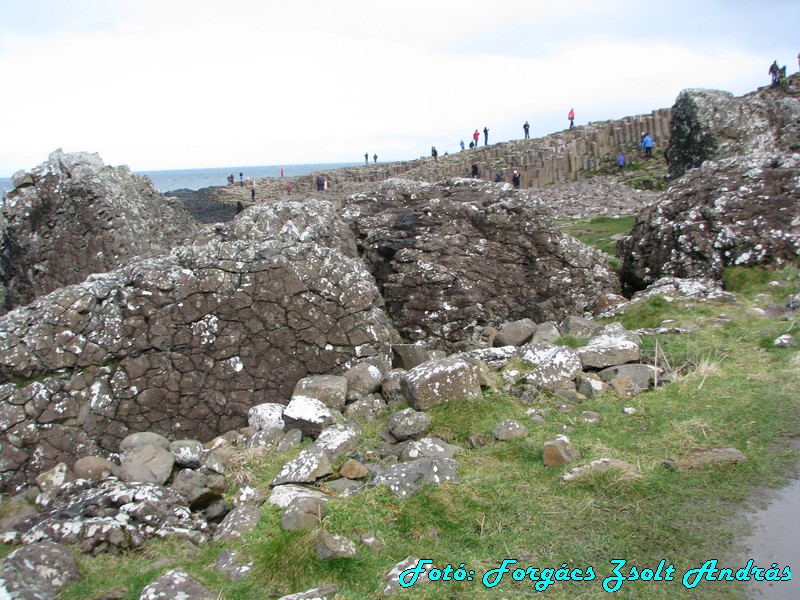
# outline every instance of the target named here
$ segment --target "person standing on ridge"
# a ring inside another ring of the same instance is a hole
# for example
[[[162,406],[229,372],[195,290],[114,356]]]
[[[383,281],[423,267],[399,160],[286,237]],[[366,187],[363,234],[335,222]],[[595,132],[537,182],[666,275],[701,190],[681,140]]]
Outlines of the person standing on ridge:
[[[525,139],[529,139],[529,131],[530,127],[528,122],[526,121],[524,125],[523,124],[524,136]]]
[[[771,77],[771,83],[774,87],[778,81],[779,67],[776,59],[770,67],[768,72]]]
[[[374,160],[374,164],[377,164],[377,158],[378,158],[377,154],[374,154],[373,158]]]
[[[284,169],[282,166],[280,169],[280,175],[282,179],[284,176]]]
[[[463,152],[465,149],[465,144],[463,140],[463,138],[460,142],[461,151]]]
[[[474,146],[477,147],[479,142],[480,133],[479,132],[477,128],[473,134]]]
[[[368,165],[368,161],[369,157],[368,153],[365,153],[364,158],[365,156],[365,164]]]
[[[574,123],[575,117],[574,108],[571,108],[568,114],[568,119],[570,122],[569,130],[570,129],[574,128]]]
[[[489,129],[486,127],[484,127],[483,134],[484,132],[485,144],[486,145],[488,146],[488,137]]]
[[[432,146],[431,155],[434,160],[434,161],[438,163],[438,152],[435,147],[436,146]]]

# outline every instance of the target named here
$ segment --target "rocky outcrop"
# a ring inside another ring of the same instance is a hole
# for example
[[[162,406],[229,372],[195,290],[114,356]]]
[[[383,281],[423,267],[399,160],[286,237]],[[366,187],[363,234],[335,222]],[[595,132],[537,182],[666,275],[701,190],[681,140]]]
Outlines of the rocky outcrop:
[[[791,76],[787,90],[771,88],[738,98],[724,92],[689,90],[682,93],[674,107],[671,141],[667,154],[673,176],[683,176],[674,181],[661,201],[642,210],[629,236],[619,243],[618,254],[623,260],[622,278],[625,285],[634,290],[642,289],[663,276],[719,278],[724,267],[781,264],[800,256],[800,186],[796,176],[800,161],[800,76]]]
[[[164,256],[135,259],[113,273],[91,276],[87,281],[58,290],[0,318],[0,473],[3,486],[20,484],[60,461],[70,463],[82,455],[115,453],[121,440],[131,431],[145,431],[206,440],[247,423],[249,407],[266,402],[287,403],[297,382],[308,374],[334,374],[370,357],[389,364],[391,341],[397,338],[387,319],[376,284],[356,255],[355,239],[328,202],[302,205],[283,203],[276,206],[252,208],[231,223],[204,231],[194,245],[178,247]]]
[[[581,313],[604,292],[617,289],[616,281],[601,253],[561,233],[554,225],[551,211],[532,194],[513,189],[509,184],[494,184],[466,179],[452,179],[433,184],[389,179],[374,192],[351,196],[342,212],[358,236],[360,252],[376,279],[396,328],[404,338],[448,351],[466,348],[479,337],[485,327],[528,317],[537,322],[561,318],[568,314]]]
[[[157,253],[195,234],[197,226],[189,214],[178,201],[167,199],[154,188],[147,178],[131,174],[128,167],[107,167],[97,154],[81,153],[66,154],[57,149],[45,162],[29,172],[17,172],[12,179],[15,188],[5,196],[2,208],[3,224],[0,230],[0,276],[5,287],[5,309],[27,304],[35,298],[66,285],[82,282],[88,275],[113,270],[135,256]]]

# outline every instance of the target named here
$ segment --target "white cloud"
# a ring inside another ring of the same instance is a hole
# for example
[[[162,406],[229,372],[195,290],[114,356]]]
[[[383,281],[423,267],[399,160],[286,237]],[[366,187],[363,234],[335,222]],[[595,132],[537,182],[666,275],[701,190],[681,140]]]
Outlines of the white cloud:
[[[580,122],[620,117],[670,105],[685,87],[720,87],[740,94],[766,82],[765,54],[739,45],[739,27],[756,27],[742,4],[736,3],[716,20],[698,22],[687,17],[685,1],[652,8],[624,0],[603,3],[574,0],[562,3],[510,0],[487,7],[446,0],[389,4],[363,0],[286,2],[151,0],[108,2],[81,0],[74,12],[44,10],[54,0],[40,0],[30,4],[40,12],[32,22],[3,4],[0,11],[0,59],[0,69],[9,85],[0,98],[4,143],[0,152],[0,176],[40,163],[52,149],[97,151],[106,162],[144,169],[309,162],[359,161],[365,151],[387,159],[410,159],[428,153],[431,143],[451,151],[476,128],[490,127],[490,142],[521,136],[521,122],[529,118],[536,136],[565,127],[567,110],[574,105]],[[720,5],[713,1],[697,3],[696,12],[702,17]],[[795,6],[778,2],[786,20],[800,12]],[[708,31],[706,36],[684,34],[687,29]],[[733,34],[715,27],[723,21]],[[759,14],[770,10],[758,4]]]

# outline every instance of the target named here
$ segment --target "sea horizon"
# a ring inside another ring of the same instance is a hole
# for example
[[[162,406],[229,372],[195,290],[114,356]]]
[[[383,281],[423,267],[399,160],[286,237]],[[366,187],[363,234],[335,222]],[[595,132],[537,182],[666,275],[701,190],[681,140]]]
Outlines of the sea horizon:
[[[251,179],[258,179],[271,177],[280,178],[282,167],[285,177],[300,176],[315,172],[361,165],[363,163],[351,162],[343,163],[322,163],[225,167],[184,169],[133,171],[134,174],[148,177],[156,188],[163,193],[184,189],[195,191],[207,187],[228,185],[227,177],[233,174],[235,181]],[[4,193],[13,189],[11,178],[0,178],[0,192]]]

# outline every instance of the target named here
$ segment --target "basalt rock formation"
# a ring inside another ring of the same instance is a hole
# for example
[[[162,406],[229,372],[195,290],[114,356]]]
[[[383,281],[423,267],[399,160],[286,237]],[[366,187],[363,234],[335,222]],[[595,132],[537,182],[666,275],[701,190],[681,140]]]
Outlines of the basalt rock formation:
[[[64,287],[0,318],[0,481],[5,488],[25,483],[35,474],[61,461],[69,462],[85,454],[108,455],[118,450],[119,443],[129,432],[144,431],[208,440],[219,433],[246,425],[249,407],[264,402],[287,402],[297,381],[309,374],[337,373],[360,360],[390,361],[391,343],[398,340],[382,308],[383,301],[373,279],[356,254],[355,239],[328,202],[304,205],[284,204],[252,208],[231,223],[204,230],[193,245],[180,246],[161,256],[134,259],[114,272],[90,276],[85,282]]]
[[[554,225],[551,211],[532,192],[515,190],[508,184],[496,184],[468,179],[450,179],[434,184],[390,179],[373,192],[352,196],[341,212],[357,234],[362,255],[378,283],[395,327],[406,340],[419,341],[446,351],[466,350],[478,340],[486,327],[523,318],[543,322],[586,311],[603,291],[616,291],[618,283],[600,253],[561,233]]]
[[[17,172],[12,179],[15,189],[9,192],[2,206],[3,223],[0,232],[0,276],[5,287],[5,309],[20,306],[63,286],[83,281],[88,275],[113,270],[133,257],[159,252],[194,235],[198,227],[180,202],[167,200],[155,190],[146,178],[131,174],[128,167],[107,167],[96,153],[64,153],[57,149],[47,161],[29,172]]]
[[[635,290],[644,288],[663,276],[719,278],[724,267],[780,264],[800,257],[800,183],[797,178],[800,156],[800,77],[794,74],[785,89],[770,88],[739,98],[723,92],[690,90],[682,93],[673,111],[671,145],[667,152],[671,172],[677,176],[661,201],[641,211],[629,236],[620,242],[617,253],[623,260],[622,278],[625,285]]]

